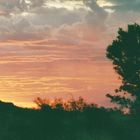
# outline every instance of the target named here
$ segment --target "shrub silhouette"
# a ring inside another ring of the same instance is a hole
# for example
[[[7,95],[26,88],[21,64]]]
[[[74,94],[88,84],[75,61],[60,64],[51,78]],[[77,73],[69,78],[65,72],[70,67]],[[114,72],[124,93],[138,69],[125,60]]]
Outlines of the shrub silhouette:
[[[57,101],[55,107],[50,105],[50,101],[39,98],[36,99],[37,103],[38,103],[40,108],[36,109],[32,109],[20,108],[13,105],[14,104],[0,102],[0,139],[3,140],[49,140],[89,140],[129,140],[139,140],[140,119],[129,115],[122,114],[119,110],[107,109],[100,107],[100,108],[93,104],[86,104],[85,106],[85,102],[81,97],[76,101],[72,99],[66,104],[70,103],[70,107],[69,105],[68,108],[64,108],[66,102],[61,101],[63,100],[54,99],[54,101]],[[74,108],[72,107],[74,103]],[[82,105],[82,110],[81,108]],[[134,129],[134,134],[133,132]]]
[[[48,99],[43,99],[39,97],[37,98],[33,101],[37,104],[38,108],[42,109],[46,109],[48,110],[52,109],[63,110],[70,111],[74,111],[78,110],[76,111],[81,111],[85,108],[90,107],[97,107],[97,105],[95,104],[87,104],[82,97],[80,97],[76,100],[73,99],[73,98],[65,102],[60,98],[56,98],[53,100],[52,101]]]
[[[139,127],[139,123],[140,119],[135,118],[129,115],[125,115],[120,111],[116,109],[109,109],[101,107],[99,107],[95,104],[87,104],[81,96],[78,100],[71,99],[64,103],[62,99],[55,99],[52,101],[39,98],[37,98],[39,102],[40,110],[43,114],[43,116],[47,116],[46,121],[49,120],[48,124],[50,129],[48,130],[52,132],[52,131],[59,136],[62,140],[62,135],[64,135],[65,139],[69,139],[78,140],[76,139],[90,140],[94,139],[99,140],[115,140],[119,139],[122,140],[126,140],[124,139],[130,140],[134,137],[138,140],[139,136],[139,132],[134,133],[136,134],[131,133],[132,129],[138,129]],[[59,127],[61,127],[61,131],[60,132]],[[62,134],[60,133],[65,132]]]

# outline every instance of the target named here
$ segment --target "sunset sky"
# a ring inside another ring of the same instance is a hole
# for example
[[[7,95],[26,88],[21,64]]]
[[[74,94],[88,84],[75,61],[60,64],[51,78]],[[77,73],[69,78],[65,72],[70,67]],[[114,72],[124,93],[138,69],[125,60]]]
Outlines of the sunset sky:
[[[80,96],[84,97],[89,102],[94,102],[100,105],[104,105],[108,106],[110,104],[105,95],[112,92],[119,85],[118,76],[114,71],[111,62],[106,57],[105,53],[107,47],[117,35],[117,31],[119,27],[126,28],[128,23],[140,23],[140,0],[63,0],[0,0],[0,100],[4,101],[13,102],[17,105],[29,107],[30,106],[34,106],[33,101],[36,97],[49,98],[61,97],[67,99],[72,97],[76,98]]]

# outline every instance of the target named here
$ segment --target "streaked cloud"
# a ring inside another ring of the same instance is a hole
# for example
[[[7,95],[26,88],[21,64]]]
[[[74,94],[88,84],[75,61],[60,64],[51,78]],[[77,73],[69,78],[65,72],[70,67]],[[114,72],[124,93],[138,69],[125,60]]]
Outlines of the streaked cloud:
[[[6,101],[12,101],[20,105],[27,104],[32,106],[31,101],[38,96],[52,98],[56,96],[63,97],[68,97],[72,94],[76,97],[82,95],[88,100],[97,102],[100,104],[107,104],[107,100],[105,98],[105,94],[115,88],[119,82],[113,70],[111,65],[105,57],[105,50],[107,46],[114,38],[119,27],[126,27],[127,24],[135,22],[140,23],[139,12],[139,0],[129,1],[131,0],[53,0],[0,0],[0,83],[0,98]]]

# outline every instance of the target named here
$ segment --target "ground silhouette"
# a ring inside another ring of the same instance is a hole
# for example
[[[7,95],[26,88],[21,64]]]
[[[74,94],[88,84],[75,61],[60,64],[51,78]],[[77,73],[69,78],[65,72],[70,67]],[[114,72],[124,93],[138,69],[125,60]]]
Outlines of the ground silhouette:
[[[119,140],[139,140],[140,120],[138,117],[130,115],[125,115],[120,111],[116,109],[110,109],[100,108],[94,105],[89,105],[85,104],[81,107],[79,109],[79,100],[75,101],[70,101],[75,108],[64,108],[64,103],[62,102],[56,103],[54,107],[45,103],[39,105],[39,109],[33,109],[21,108],[17,107],[10,103],[6,103],[0,102],[0,139],[3,140]]]

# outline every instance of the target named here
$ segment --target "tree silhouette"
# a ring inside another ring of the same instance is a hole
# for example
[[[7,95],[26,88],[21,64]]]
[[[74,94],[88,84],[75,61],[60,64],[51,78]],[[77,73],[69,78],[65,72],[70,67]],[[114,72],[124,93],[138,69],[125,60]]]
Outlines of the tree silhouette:
[[[114,95],[107,94],[108,97],[111,98],[111,101],[119,104],[122,108],[125,107],[129,108],[131,112],[140,113],[140,26],[137,24],[131,24],[133,25],[128,25],[128,29],[129,30],[125,31],[121,28],[119,29],[117,39],[113,41],[113,43],[112,44],[108,46],[107,50],[107,54],[106,54],[109,59],[111,59],[114,66],[115,71],[118,73],[122,81],[122,85],[117,89],[115,91],[116,94]],[[128,94],[130,95],[128,98]]]

